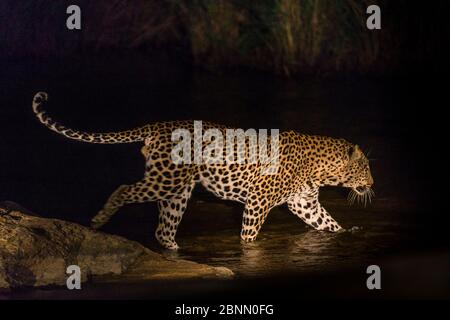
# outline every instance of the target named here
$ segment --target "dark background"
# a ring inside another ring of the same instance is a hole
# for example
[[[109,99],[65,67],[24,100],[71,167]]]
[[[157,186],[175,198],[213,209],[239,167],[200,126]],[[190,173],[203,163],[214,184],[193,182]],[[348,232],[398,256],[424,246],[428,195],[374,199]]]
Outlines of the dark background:
[[[86,224],[118,185],[138,180],[142,175],[144,162],[137,145],[93,145],[70,141],[49,131],[36,121],[31,109],[31,99],[36,91],[48,91],[50,98],[47,109],[54,118],[71,127],[88,131],[117,131],[160,120],[199,119],[240,127],[292,129],[305,133],[342,137],[369,150],[377,197],[385,201],[387,210],[403,212],[404,223],[418,225],[409,250],[448,250],[448,213],[446,208],[446,107],[448,103],[448,60],[449,26],[446,22],[446,0],[423,3],[408,1],[343,2],[299,1],[307,16],[296,22],[307,30],[297,34],[307,38],[294,48],[276,42],[285,36],[273,26],[294,11],[282,12],[281,19],[274,1],[216,1],[221,4],[217,8],[209,1],[134,1],[77,1],[82,9],[82,31],[69,31],[65,28],[66,8],[72,1],[6,1],[0,3],[0,199],[13,201],[41,215],[61,218]],[[136,227],[129,219],[139,220],[140,214],[130,217],[129,213],[140,211],[152,216],[140,232],[152,235],[156,217],[156,205],[147,204],[137,208],[123,209],[105,230],[142,240],[130,230]],[[382,30],[370,31],[364,28],[365,20],[364,7],[377,2],[382,9]],[[324,190],[324,197],[345,196],[344,190]],[[423,266],[429,274],[443,262],[438,259]],[[193,198],[217,201],[198,188]],[[186,228],[199,228],[186,221]],[[201,226],[207,229],[206,217]]]

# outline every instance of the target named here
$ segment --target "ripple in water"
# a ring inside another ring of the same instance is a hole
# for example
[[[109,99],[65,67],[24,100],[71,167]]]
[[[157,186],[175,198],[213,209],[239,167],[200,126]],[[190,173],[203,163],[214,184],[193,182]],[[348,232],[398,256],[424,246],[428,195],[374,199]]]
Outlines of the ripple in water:
[[[228,267],[238,276],[245,277],[254,277],[281,274],[287,272],[300,272],[345,267],[353,264],[367,261],[396,247],[402,238],[408,234],[401,230],[392,213],[388,215],[371,211],[365,213],[361,208],[338,208],[335,215],[345,226],[349,222],[356,221],[363,224],[348,228],[345,232],[333,233],[317,231],[310,228],[301,221],[294,217],[284,208],[276,208],[272,211],[261,232],[256,242],[244,244],[239,241],[239,226],[230,229],[225,214],[232,215],[236,218],[236,213],[231,213],[220,205],[203,203],[202,208],[194,206],[193,210],[206,211],[211,211],[218,216],[214,221],[222,221],[228,228],[220,230],[220,225],[211,226],[208,230],[202,230],[199,235],[192,231],[187,235],[180,235],[177,239],[182,248],[177,252],[165,252],[165,254],[212,265]],[[342,215],[346,219],[339,219]],[[388,216],[392,220],[385,220]]]

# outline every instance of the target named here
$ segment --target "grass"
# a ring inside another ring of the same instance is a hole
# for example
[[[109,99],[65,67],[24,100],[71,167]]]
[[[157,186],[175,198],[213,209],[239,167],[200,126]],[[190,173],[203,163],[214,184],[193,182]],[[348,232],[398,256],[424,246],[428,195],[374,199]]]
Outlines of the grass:
[[[376,32],[368,32],[365,26],[366,17],[365,8],[369,5],[369,1],[345,0],[340,1],[326,0],[261,0],[257,1],[201,0],[186,2],[181,0],[173,2],[182,14],[183,26],[188,30],[193,58],[197,61],[211,65],[247,65],[269,69],[288,76],[300,72],[312,72],[343,71],[353,69],[369,69],[378,56]],[[370,4],[377,3],[371,0]]]
[[[408,34],[411,28],[408,24],[412,21],[418,30],[426,30],[427,18],[439,12],[440,3],[428,8],[428,16],[423,14],[425,10],[415,9],[420,15],[412,17],[404,12],[406,0],[391,1],[381,0],[155,0],[101,0],[95,1],[83,0],[77,1],[82,10],[83,32],[70,32],[65,29],[66,3],[41,0],[28,1],[4,0],[0,3],[0,54],[9,56],[78,53],[87,49],[101,50],[106,49],[166,48],[187,57],[195,64],[214,69],[233,67],[251,67],[289,76],[299,74],[321,74],[354,72],[363,73],[374,73],[399,67],[406,56],[421,59],[426,55],[430,56],[429,46],[441,38],[437,35],[433,41],[426,40],[430,35],[425,32],[414,34],[418,37],[412,52],[401,48],[413,42]],[[367,17],[366,8],[372,4],[379,4],[382,9],[382,31],[369,31],[365,25]],[[423,50],[423,44],[428,44],[428,50]]]

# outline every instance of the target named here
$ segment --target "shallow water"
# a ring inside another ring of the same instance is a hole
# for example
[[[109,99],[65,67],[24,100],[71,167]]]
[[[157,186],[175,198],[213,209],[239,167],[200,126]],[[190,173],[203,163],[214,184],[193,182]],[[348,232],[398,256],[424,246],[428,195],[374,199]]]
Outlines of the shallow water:
[[[422,159],[407,142],[420,133],[411,132],[409,117],[399,106],[408,102],[413,105],[416,99],[408,93],[402,96],[402,88],[390,86],[388,81],[347,80],[343,81],[288,80],[247,72],[239,72],[226,75],[192,72],[171,64],[159,64],[147,57],[132,59],[114,58],[100,59],[86,61],[4,64],[0,78],[2,107],[0,111],[0,148],[2,152],[0,178],[0,200],[11,200],[38,214],[86,224],[118,185],[136,182],[142,177],[144,165],[138,144],[102,146],[69,141],[51,132],[36,121],[31,111],[31,98],[36,91],[44,90],[50,93],[48,111],[57,119],[71,127],[89,131],[117,131],[160,120],[201,119],[243,128],[275,128],[344,138],[371,150],[371,168],[377,194],[373,204],[365,208],[356,205],[349,207],[343,189],[324,190],[321,194],[322,204],[341,225],[351,231],[334,234],[312,230],[282,206],[272,210],[255,243],[241,245],[239,237],[243,206],[218,200],[201,190],[195,192],[179,229],[177,241],[181,248],[178,252],[163,251],[153,237],[157,221],[157,210],[154,204],[126,206],[106,225],[103,231],[121,235],[141,243],[166,255],[229,268],[241,279],[290,273],[305,274],[312,271],[340,270],[355,266],[363,273],[368,264],[379,263],[390,257],[438,243],[437,234],[429,227],[433,220],[421,217],[436,214],[423,203],[431,189],[424,188],[431,177],[422,171]]]
[[[239,237],[242,208],[229,202],[205,201],[192,201],[181,223],[177,238],[180,249],[176,251],[162,250],[153,239],[153,232],[128,233],[128,237],[133,238],[172,258],[181,258],[212,265],[228,267],[239,277],[247,278],[278,275],[285,273],[298,273],[325,270],[343,269],[356,265],[364,265],[405,249],[414,241],[415,225],[405,223],[404,214],[390,211],[384,206],[387,200],[379,199],[380,204],[365,208],[356,205],[351,207],[347,204],[345,199],[335,199],[322,202],[347,231],[336,233],[323,232],[314,230],[290,213],[287,207],[283,206],[272,209],[256,241],[248,244],[241,243]],[[153,229],[153,223],[142,221],[146,217],[138,216],[141,232],[146,225]]]

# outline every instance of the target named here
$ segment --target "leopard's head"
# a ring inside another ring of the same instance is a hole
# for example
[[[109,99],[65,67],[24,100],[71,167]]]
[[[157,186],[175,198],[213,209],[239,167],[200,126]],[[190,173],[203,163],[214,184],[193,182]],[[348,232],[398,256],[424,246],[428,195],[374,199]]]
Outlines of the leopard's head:
[[[368,159],[357,145],[351,145],[348,147],[345,164],[341,169],[341,175],[342,179],[341,183],[343,187],[352,188],[349,197],[350,202],[357,200],[365,203],[371,200],[371,198],[374,194],[372,188],[374,181],[371,172]]]
[[[321,158],[314,160],[318,169],[319,176],[318,183],[320,186],[325,185],[339,186],[352,189],[349,195],[349,201],[353,202],[357,200],[363,203],[369,202],[374,194],[372,187],[374,182],[372,177],[368,159],[361,150],[358,145],[351,144],[343,139],[333,139],[323,150],[323,154]]]

